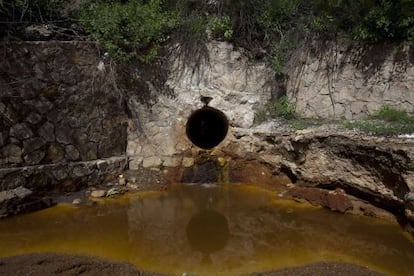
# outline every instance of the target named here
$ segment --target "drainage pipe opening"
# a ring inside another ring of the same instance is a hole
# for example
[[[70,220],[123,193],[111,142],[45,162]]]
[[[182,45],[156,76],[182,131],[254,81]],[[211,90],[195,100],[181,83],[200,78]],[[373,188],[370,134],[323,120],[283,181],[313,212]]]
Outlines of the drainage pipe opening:
[[[192,113],[187,122],[186,128],[186,132],[187,136],[192,143],[197,146],[203,149],[209,149],[213,148],[221,143],[227,135],[229,122],[227,118],[224,113],[217,109],[208,106],[204,106],[204,107]]]

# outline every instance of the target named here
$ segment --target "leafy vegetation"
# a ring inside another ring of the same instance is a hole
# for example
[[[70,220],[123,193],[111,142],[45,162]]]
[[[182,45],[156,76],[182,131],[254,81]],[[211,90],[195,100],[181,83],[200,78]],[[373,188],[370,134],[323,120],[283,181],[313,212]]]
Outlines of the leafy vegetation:
[[[365,132],[376,135],[383,135],[388,136],[414,133],[414,117],[409,115],[405,111],[399,110],[388,105],[384,105],[373,115],[368,118],[368,120],[360,121],[347,121],[343,123],[345,127],[350,128],[354,128],[359,129]]]
[[[108,0],[89,4],[81,11],[80,17],[80,21],[82,25],[113,57],[125,62],[137,57],[142,63],[149,63],[157,56],[158,50],[160,45],[166,37],[167,33],[176,26],[177,19],[175,13],[163,10],[161,0],[155,0],[145,1],[133,0],[122,3]]]
[[[278,76],[283,76],[285,66],[296,44],[304,37],[318,35],[329,37],[343,36],[351,39],[375,41],[384,40],[412,40],[414,33],[414,0],[283,0],[229,0],[215,1],[193,0],[78,0],[83,4],[78,16],[82,27],[107,49],[118,60],[126,61],[136,58],[147,63],[151,62],[157,54],[159,48],[174,31],[184,32],[192,39],[198,42],[205,42],[206,27],[210,30],[214,38],[231,42],[250,50],[253,58],[267,59],[274,69]],[[69,0],[0,0],[0,20],[8,22],[46,22],[60,17]]]
[[[376,41],[385,39],[396,40],[408,40],[413,38],[414,32],[414,0],[363,0],[359,1],[345,0],[317,0],[313,9],[316,16],[313,22],[314,28],[331,32],[338,31],[354,39]]]
[[[211,31],[214,38],[219,39],[223,39],[227,41],[231,40],[233,36],[233,30],[231,24],[231,20],[229,16],[225,15],[220,17],[216,16],[212,16],[210,20],[209,25]]]

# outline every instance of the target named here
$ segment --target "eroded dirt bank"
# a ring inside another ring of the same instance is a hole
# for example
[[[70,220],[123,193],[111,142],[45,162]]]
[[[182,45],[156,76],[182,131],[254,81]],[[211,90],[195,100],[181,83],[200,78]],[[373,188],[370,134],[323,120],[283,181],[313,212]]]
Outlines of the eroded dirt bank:
[[[296,198],[303,198],[309,201],[316,201],[323,206],[329,202],[331,195],[336,195],[343,205],[331,208],[336,211],[345,212],[349,207],[345,199],[340,199],[341,195],[349,195],[355,197],[382,209],[388,210],[398,217],[413,221],[414,179],[414,140],[407,138],[391,138],[370,136],[352,131],[346,131],[336,128],[325,127],[288,132],[268,132],[238,129],[233,130],[234,141],[229,144],[227,148],[230,152],[234,152],[248,160],[256,160],[271,169],[274,174],[283,173],[287,175],[291,181],[285,196]],[[329,195],[322,195],[324,191],[328,191]],[[319,195],[312,197],[311,193]]]

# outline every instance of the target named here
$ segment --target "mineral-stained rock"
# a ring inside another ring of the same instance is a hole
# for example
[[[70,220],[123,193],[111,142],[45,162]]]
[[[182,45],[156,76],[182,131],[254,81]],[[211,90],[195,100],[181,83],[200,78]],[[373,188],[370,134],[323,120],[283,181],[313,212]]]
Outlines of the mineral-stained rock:
[[[163,165],[166,167],[178,167],[181,163],[181,157],[165,157],[164,160]]]
[[[48,122],[45,122],[39,129],[38,134],[47,141],[49,142],[53,142],[55,140],[54,127],[52,123]]]
[[[294,198],[299,199],[303,199],[313,204],[320,205],[326,208],[343,213],[352,208],[352,204],[350,200],[347,196],[343,191],[339,189],[334,191],[329,191],[317,188],[296,187],[288,190],[285,194],[285,196]]]
[[[22,123],[14,125],[10,129],[10,136],[14,137],[20,140],[24,140],[29,138],[33,136],[33,133],[26,123]]]
[[[194,165],[194,159],[189,157],[185,157],[184,159],[183,157],[182,163],[183,167],[190,167]]]
[[[64,158],[64,151],[60,145],[55,143],[52,143],[48,148],[48,158],[54,163],[62,161]]]

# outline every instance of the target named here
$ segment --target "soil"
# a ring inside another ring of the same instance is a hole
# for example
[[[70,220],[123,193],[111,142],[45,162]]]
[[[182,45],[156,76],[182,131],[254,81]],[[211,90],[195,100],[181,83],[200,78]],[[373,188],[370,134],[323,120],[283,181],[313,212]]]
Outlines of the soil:
[[[360,266],[352,264],[339,262],[319,262],[321,263],[316,263],[298,267],[293,267],[280,270],[261,273],[255,273],[250,276],[283,276],[287,275],[304,276],[318,275],[331,276],[352,275],[356,276],[360,275],[369,276],[374,276],[385,275],[380,273],[373,271],[365,267]]]
[[[107,261],[99,258],[61,254],[45,253],[40,254],[31,254],[0,258],[0,275],[11,275],[15,276],[22,275],[31,275],[35,276],[52,275],[110,275],[141,276],[164,275],[158,273],[142,271],[127,263],[119,263]],[[367,268],[360,266],[346,263],[332,262],[322,262],[313,264],[274,271],[259,273],[253,273],[254,276],[265,275],[320,275],[359,275],[375,276],[383,274],[372,271]]]
[[[26,275],[40,276],[49,275],[92,275],[105,275],[142,276],[163,275],[159,274],[137,270],[133,265],[126,263],[122,263],[110,262],[99,258],[60,254],[46,253],[44,254],[31,254],[1,258],[0,259],[0,275],[11,275],[15,276]]]

